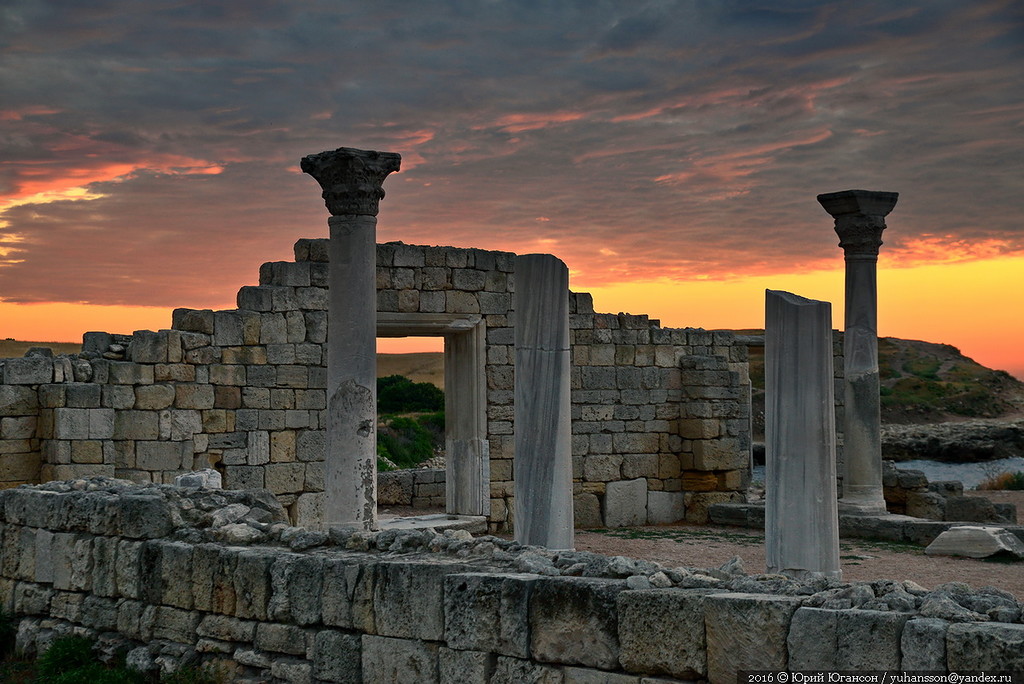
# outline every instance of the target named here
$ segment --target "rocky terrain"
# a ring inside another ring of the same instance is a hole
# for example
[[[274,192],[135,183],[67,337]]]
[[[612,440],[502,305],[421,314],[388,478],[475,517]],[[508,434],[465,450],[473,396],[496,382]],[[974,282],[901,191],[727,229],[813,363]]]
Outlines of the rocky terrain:
[[[879,343],[879,360],[884,457],[897,461],[923,459],[951,462],[979,462],[1024,455],[1024,384],[1004,371],[989,369],[963,355],[954,346],[897,338],[880,338]],[[751,379],[754,385],[753,405],[755,441],[763,441],[764,417],[764,383],[763,346],[751,345],[750,350]],[[736,331],[754,338],[760,331]],[[842,334],[837,332],[835,343],[841,348]]]

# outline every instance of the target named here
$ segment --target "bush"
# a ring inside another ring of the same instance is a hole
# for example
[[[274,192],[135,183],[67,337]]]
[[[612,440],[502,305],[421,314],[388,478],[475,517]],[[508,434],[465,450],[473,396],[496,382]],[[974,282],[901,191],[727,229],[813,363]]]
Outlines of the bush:
[[[431,411],[442,411],[444,407],[444,392],[431,383],[415,383],[402,375],[393,375],[377,379],[378,412],[382,414],[389,414]]]
[[[416,419],[407,417],[395,417],[378,430],[378,455],[387,457],[400,468],[408,468],[415,467],[421,462],[434,456],[436,443],[434,434],[419,423]]]
[[[1015,472],[1004,472],[989,476],[983,482],[978,485],[978,490],[1024,490],[1024,472],[1019,471]]]
[[[44,681],[58,681],[58,677],[94,664],[98,664],[98,660],[93,652],[94,641],[80,636],[70,636],[55,639],[38,660],[37,669],[40,679]]]

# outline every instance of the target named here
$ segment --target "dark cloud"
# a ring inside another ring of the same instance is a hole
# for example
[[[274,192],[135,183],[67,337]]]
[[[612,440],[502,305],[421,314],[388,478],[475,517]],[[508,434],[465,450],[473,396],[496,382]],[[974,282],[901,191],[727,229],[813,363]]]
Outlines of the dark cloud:
[[[830,221],[814,200],[816,193],[858,187],[902,192],[886,241],[890,253],[912,255],[927,240],[945,241],[953,249],[1022,250],[1024,82],[1020,4],[1003,1],[892,3],[785,2],[779,3],[581,0],[561,2],[202,2],[186,0],[51,2],[22,0],[0,8],[0,202],[0,266],[0,299],[167,305],[229,305],[237,286],[255,282],[259,262],[286,257],[295,238],[322,234],[326,216],[314,182],[296,171],[300,156],[342,145],[399,151],[404,171],[388,180],[380,224],[380,239],[558,252],[588,284],[658,276],[682,279],[809,268],[837,258]]]

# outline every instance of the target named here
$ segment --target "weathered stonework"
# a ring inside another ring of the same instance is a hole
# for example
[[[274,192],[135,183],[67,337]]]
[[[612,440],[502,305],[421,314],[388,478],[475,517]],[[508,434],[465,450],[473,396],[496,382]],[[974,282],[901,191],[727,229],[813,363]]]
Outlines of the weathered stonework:
[[[1006,592],[951,583],[929,592],[911,582],[882,581],[847,584],[823,577],[803,581],[767,574],[747,575],[730,563],[718,568],[664,567],[652,562],[527,546],[496,537],[472,538],[467,532],[334,530],[330,534],[287,526],[283,509],[267,492],[185,488],[97,478],[0,491],[0,604],[16,620],[18,649],[35,655],[56,637],[72,633],[97,639],[103,654],[124,653],[130,665],[145,670],[203,664],[219,670],[226,681],[420,682],[513,683],[528,681],[626,683],[684,681],[735,682],[737,670],[771,666],[775,671],[840,670],[1020,671],[1024,633],[1019,602]]]
[[[225,488],[269,488],[298,523],[318,520],[325,485],[328,240],[304,239],[295,243],[295,261],[263,264],[259,285],[240,288],[236,311],[176,309],[170,330],[142,331],[131,337],[87,332],[81,356],[44,358],[32,377],[16,376],[30,384],[0,383],[0,483],[6,486],[93,475],[115,476],[141,482],[171,483],[181,473],[214,466],[223,475]],[[656,522],[667,522],[666,514],[703,522],[712,503],[740,501],[748,480],[750,438],[746,348],[728,332],[664,328],[644,315],[596,313],[589,293],[569,293],[573,491],[577,522],[602,525],[608,483],[641,480],[647,492],[670,493],[654,507],[640,504]],[[483,461],[464,481],[481,483],[482,491],[469,497],[477,513],[487,515],[492,531],[513,529],[514,328],[513,321],[514,255],[508,252],[378,243],[376,274],[378,333],[443,335],[447,341],[446,369],[459,368],[455,383],[470,390],[446,394],[470,399],[447,412],[450,432],[458,420],[458,453]],[[415,498],[433,506],[443,502],[450,473],[420,487]]]

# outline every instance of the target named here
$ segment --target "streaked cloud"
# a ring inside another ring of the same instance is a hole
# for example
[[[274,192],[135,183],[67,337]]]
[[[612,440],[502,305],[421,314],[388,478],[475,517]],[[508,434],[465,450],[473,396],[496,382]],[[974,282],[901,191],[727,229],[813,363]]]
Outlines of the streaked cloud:
[[[302,155],[343,145],[401,152],[404,170],[387,181],[379,239],[559,253],[581,288],[640,279],[711,280],[822,268],[840,258],[830,220],[814,199],[817,193],[857,187],[901,192],[882,252],[896,265],[1024,254],[1024,8],[1009,0],[844,3],[799,1],[771,3],[675,1],[327,2],[104,0],[89,3],[13,0],[0,9],[0,297],[13,302],[229,306],[239,285],[254,283],[259,262],[289,258],[294,239],[325,234],[326,217],[315,182],[297,170]]]

